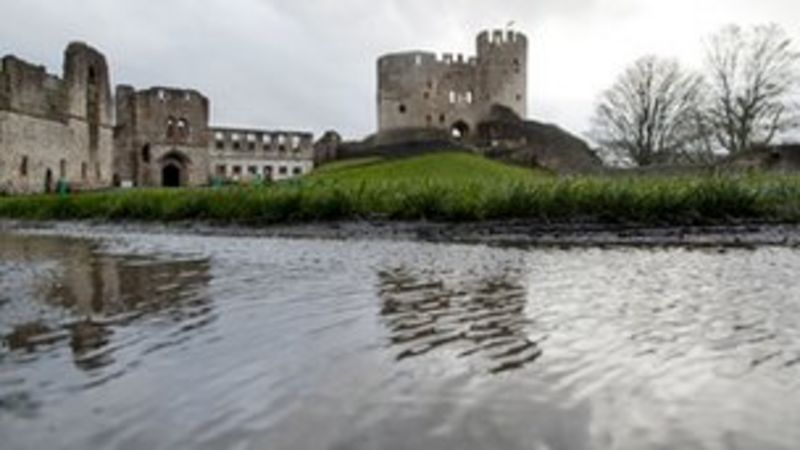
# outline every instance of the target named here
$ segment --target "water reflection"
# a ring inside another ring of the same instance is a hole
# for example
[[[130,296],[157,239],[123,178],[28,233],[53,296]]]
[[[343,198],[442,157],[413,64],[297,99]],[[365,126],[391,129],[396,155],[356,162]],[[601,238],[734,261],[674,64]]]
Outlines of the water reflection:
[[[478,359],[488,365],[488,372],[498,373],[522,368],[538,359],[543,354],[539,344],[526,335],[525,328],[528,323],[524,313],[527,301],[526,288],[519,282],[519,276],[511,272],[484,278],[463,278],[449,274],[438,274],[434,271],[416,272],[406,266],[379,272],[379,292],[383,303],[381,313],[390,332],[392,345],[399,348],[398,360],[422,356],[436,350],[453,350],[459,358]]]
[[[151,257],[123,256],[104,254],[97,244],[88,240],[41,236],[0,236],[0,285],[4,291],[0,308],[0,333],[3,337],[3,345],[8,351],[33,353],[63,341],[70,347],[76,367],[86,370],[95,370],[113,363],[115,328],[139,320],[172,323],[186,323],[187,328],[196,329],[213,321],[212,307],[207,291],[210,280],[209,262],[205,260],[175,260],[164,261]]]

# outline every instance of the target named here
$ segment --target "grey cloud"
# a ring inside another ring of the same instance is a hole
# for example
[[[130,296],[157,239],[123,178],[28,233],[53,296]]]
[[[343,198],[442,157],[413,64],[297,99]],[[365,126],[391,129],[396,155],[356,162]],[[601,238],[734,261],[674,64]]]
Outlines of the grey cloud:
[[[626,47],[628,36],[609,37],[623,25],[648,20],[649,7],[668,3],[635,0],[451,0],[436,2],[426,0],[49,0],[0,0],[4,25],[0,29],[0,54],[13,53],[30,60],[46,64],[51,71],[60,71],[61,53],[68,40],[84,40],[100,48],[111,59],[114,81],[138,86],[167,85],[194,87],[211,97],[214,123],[307,129],[319,132],[333,127],[354,138],[371,132],[375,125],[375,60],[381,53],[412,48],[471,53],[475,33],[484,28],[501,27],[511,20],[532,37],[531,62],[531,110],[543,120],[560,121],[575,132],[584,132],[597,89],[614,76],[621,62],[637,57],[638,48]],[[747,0],[706,0],[731,10],[750,12],[758,10],[759,16],[797,24],[800,8],[791,0],[763,0],[757,7]],[[693,5],[689,0],[673,0],[678,22],[681,11]],[[596,60],[599,51],[607,52],[609,64],[603,63],[605,56],[589,67],[581,61]],[[707,29],[680,29],[701,36]]]

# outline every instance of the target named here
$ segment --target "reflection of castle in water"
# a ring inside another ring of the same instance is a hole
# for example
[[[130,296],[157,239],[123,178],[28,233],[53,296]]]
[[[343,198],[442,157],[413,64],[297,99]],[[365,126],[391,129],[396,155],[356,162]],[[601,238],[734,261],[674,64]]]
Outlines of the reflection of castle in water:
[[[151,258],[109,255],[98,252],[95,244],[86,240],[39,236],[0,236],[0,260],[29,264],[56,264],[57,268],[32,278],[33,299],[42,303],[45,309],[61,310],[66,309],[72,319],[55,324],[37,317],[22,317],[11,323],[0,319],[0,330],[12,329],[4,339],[9,349],[35,351],[40,345],[68,340],[78,366],[89,369],[105,365],[113,361],[110,354],[101,350],[112,341],[113,327],[125,325],[140,319],[159,319],[171,324],[190,322],[193,330],[213,320],[207,289],[210,278],[208,261],[184,260],[162,261]],[[32,297],[24,295],[19,298],[12,298],[11,302],[32,302]],[[0,273],[0,277],[18,275],[12,272],[6,274]]]
[[[509,276],[500,276],[472,281],[463,280],[454,286],[449,286],[442,276],[434,273],[413,273],[405,268],[379,272],[380,286],[380,295],[383,301],[382,314],[391,333],[392,345],[400,348],[399,360],[423,355],[438,349],[451,349],[457,351],[459,357],[480,357],[489,363],[489,371],[495,373],[519,369],[537,360],[542,354],[540,347],[525,334],[524,328],[527,323],[524,312],[526,301],[526,289]]]

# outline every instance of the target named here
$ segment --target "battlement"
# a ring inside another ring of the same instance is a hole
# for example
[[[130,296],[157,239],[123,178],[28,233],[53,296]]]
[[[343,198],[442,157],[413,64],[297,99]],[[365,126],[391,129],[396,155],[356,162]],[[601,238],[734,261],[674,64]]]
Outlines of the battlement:
[[[510,44],[514,45],[527,44],[527,38],[523,33],[510,30],[499,30],[486,30],[480,33],[477,38],[478,47],[489,45],[506,45]]]
[[[465,55],[461,53],[444,53],[437,58],[437,62],[443,65],[451,66],[452,65],[473,66],[477,66],[477,58],[474,56],[465,57]]]
[[[207,97],[195,90],[170,87],[154,86],[134,93],[139,97],[163,103],[193,103],[191,102],[208,103]],[[122,88],[131,88],[128,86],[122,86]]]
[[[527,38],[521,33],[513,31],[491,30],[478,34],[475,56],[467,56],[462,53],[444,53],[440,55],[431,52],[415,51],[385,55],[378,60],[378,122],[380,131],[409,128],[450,130],[455,135],[462,136],[467,135],[494,104],[506,105],[522,117],[527,116]]]

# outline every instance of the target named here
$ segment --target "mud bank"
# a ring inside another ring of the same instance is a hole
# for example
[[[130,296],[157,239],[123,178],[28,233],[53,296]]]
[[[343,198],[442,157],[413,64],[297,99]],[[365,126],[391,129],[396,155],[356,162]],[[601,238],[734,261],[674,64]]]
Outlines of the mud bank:
[[[520,246],[658,246],[735,247],[777,246],[800,247],[800,225],[786,224],[753,223],[719,226],[649,226],[594,224],[544,224],[535,222],[515,221],[461,223],[357,221],[252,227],[195,222],[182,222],[163,224],[126,222],[114,223],[89,221],[67,222],[45,222],[0,220],[0,231],[27,230],[37,232],[78,234],[90,236],[95,233],[113,233],[190,234],[194,235],[291,238],[302,239],[418,241],[424,242]]]

